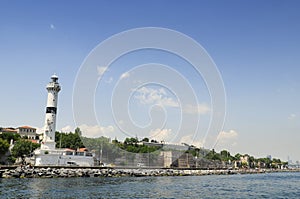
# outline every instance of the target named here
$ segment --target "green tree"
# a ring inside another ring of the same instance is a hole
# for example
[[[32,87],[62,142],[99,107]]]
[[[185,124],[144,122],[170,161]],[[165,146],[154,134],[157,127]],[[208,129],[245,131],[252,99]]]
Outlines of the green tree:
[[[16,158],[21,157],[23,162],[24,162],[26,156],[30,155],[36,148],[40,147],[40,145],[35,143],[29,142],[31,141],[21,140],[21,139],[16,142],[15,141],[14,148],[13,146],[11,153],[12,151],[12,156]]]
[[[266,168],[270,168],[271,167],[271,163],[272,161],[268,158],[259,158],[258,161],[262,163],[264,163]]]
[[[255,168],[257,165],[257,160],[253,157],[255,156],[249,156],[249,164],[250,168]]]
[[[7,141],[9,144],[11,140],[16,141],[20,139],[20,135],[16,133],[9,133],[5,132],[0,134],[0,138],[2,138],[2,139]]]
[[[55,139],[56,143],[56,147],[59,148],[68,148],[76,150],[76,149],[84,147],[83,143],[80,136],[78,132],[76,133],[64,133],[56,132]]]
[[[0,138],[0,154],[2,155],[6,153],[8,151],[9,147],[9,142],[8,144],[7,140],[2,140],[4,139]]]
[[[138,139],[136,138],[127,138],[124,140],[124,144],[127,145],[136,145],[138,143]]]
[[[77,135],[82,136],[82,133],[79,127],[78,126],[75,130],[75,134],[79,134]]]
[[[113,144],[118,144],[119,142],[115,136],[115,139],[113,140],[112,141]]]
[[[227,151],[227,150],[223,150],[220,152],[221,160],[223,161],[227,161],[231,160],[231,161],[235,158],[231,156],[230,152]]]
[[[276,163],[280,164],[281,162],[281,160],[279,159],[273,158],[272,163]]]
[[[243,156],[239,153],[238,153],[234,156],[235,160],[241,160],[239,159]]]
[[[221,156],[218,152],[217,154],[213,148],[210,152],[205,155],[205,158],[211,160],[221,160]]]
[[[117,142],[113,142],[114,144],[115,145],[126,151],[134,153],[151,153],[155,151],[160,149],[162,147],[158,146],[149,146],[141,144],[138,144],[139,142],[138,138],[126,138],[123,143]],[[143,140],[147,140],[145,137]]]

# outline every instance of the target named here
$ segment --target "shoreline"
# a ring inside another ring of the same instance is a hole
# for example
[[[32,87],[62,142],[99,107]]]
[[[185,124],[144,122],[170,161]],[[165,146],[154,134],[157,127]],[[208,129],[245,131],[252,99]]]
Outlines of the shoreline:
[[[300,172],[300,169],[239,169],[237,170],[219,169],[212,170],[208,169],[196,169],[182,168],[178,169],[172,168],[103,168],[99,167],[93,168],[62,167],[37,167],[33,168],[27,167],[18,167],[13,169],[0,167],[0,178],[59,178],[82,177],[141,177],[164,176],[193,176],[216,175],[226,175],[249,174],[258,174],[280,172]]]

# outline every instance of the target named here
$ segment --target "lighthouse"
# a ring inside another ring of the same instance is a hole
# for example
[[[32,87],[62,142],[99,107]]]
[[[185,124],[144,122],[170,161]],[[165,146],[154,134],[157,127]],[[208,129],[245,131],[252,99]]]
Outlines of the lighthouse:
[[[47,102],[46,110],[45,123],[44,129],[42,142],[41,145],[41,149],[44,150],[54,150],[55,148],[55,138],[56,124],[57,104],[58,98],[58,94],[61,89],[61,88],[58,82],[58,76],[52,74],[51,78],[51,82],[48,83],[46,87],[47,91],[48,91]]]
[[[94,155],[91,153],[86,151],[77,153],[77,151],[64,148],[56,148],[55,145],[56,118],[57,110],[58,94],[61,88],[58,82],[58,78],[55,74],[51,76],[51,81],[47,84],[46,88],[48,92],[47,98],[47,102],[44,128],[43,137],[41,145],[41,148],[36,149],[34,152],[34,166],[47,166],[51,165],[60,166],[73,166],[77,165],[82,166],[94,166]]]

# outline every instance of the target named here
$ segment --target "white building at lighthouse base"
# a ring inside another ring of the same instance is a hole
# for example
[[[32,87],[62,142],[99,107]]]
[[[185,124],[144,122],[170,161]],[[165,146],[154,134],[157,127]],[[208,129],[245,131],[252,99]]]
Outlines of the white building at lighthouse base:
[[[94,155],[91,153],[87,151],[77,151],[69,149],[55,149],[49,150],[41,149],[37,149],[34,154],[35,156],[35,166],[90,166],[88,167],[94,166]]]

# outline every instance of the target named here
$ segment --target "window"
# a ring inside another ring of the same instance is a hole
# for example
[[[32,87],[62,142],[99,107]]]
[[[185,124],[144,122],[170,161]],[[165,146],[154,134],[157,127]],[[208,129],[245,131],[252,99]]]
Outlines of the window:
[[[57,108],[55,107],[47,107],[46,109],[46,113],[49,113],[56,114],[57,110]]]

